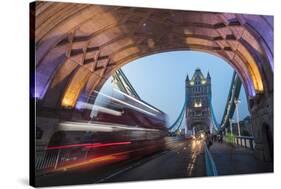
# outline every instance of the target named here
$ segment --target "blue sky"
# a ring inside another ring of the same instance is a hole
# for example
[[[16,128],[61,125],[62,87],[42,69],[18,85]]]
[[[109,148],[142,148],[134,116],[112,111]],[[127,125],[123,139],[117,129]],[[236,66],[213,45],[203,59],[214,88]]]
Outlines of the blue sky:
[[[212,101],[215,114],[218,122],[220,122],[223,114],[228,93],[232,77],[233,71],[232,67],[222,59],[216,56],[207,53],[191,51],[176,51],[170,52],[156,54],[144,57],[131,62],[121,68],[141,98],[145,101],[155,106],[166,113],[168,116],[168,123],[170,124],[176,119],[179,114],[185,99],[185,81],[187,73],[190,79],[191,78],[196,68],[200,68],[205,77],[208,71],[209,71],[212,81]],[[240,118],[244,118],[245,116],[249,115],[247,103],[243,86],[240,93],[240,98],[241,102],[239,106],[239,110]],[[107,82],[103,88],[110,88],[110,82]],[[235,114],[233,118],[236,120]]]

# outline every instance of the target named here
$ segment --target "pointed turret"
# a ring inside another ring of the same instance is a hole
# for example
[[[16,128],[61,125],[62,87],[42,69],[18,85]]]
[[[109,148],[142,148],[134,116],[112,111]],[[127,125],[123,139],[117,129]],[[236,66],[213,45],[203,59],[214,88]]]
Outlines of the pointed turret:
[[[210,80],[211,78],[209,72],[209,70],[207,74],[207,79]]]
[[[187,73],[186,80],[187,81],[189,81],[189,77]]]

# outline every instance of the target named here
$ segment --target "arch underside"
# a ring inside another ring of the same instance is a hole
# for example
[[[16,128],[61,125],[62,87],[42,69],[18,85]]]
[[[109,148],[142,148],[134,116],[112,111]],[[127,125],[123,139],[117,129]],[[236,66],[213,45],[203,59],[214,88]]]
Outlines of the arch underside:
[[[249,97],[253,97],[257,94],[262,94],[272,90],[273,70],[273,38],[272,17],[266,16],[220,13],[157,9],[79,4],[43,2],[36,3],[35,13],[36,17],[35,28],[36,56],[36,91],[35,96],[43,100],[46,106],[55,107],[74,107],[78,99],[82,96],[87,100],[93,91],[99,89],[109,76],[124,65],[138,58],[157,53],[178,50],[195,50],[207,52],[223,58],[236,70],[244,84]]]
[[[196,128],[194,129],[198,132],[199,131],[205,131],[203,130],[208,131],[209,131],[210,127],[210,120],[204,120],[200,121],[192,121],[190,124],[190,129]]]

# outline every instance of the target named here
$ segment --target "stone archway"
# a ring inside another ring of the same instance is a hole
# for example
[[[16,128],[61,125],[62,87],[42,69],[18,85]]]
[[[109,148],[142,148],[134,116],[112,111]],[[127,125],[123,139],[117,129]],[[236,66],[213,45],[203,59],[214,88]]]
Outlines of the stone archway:
[[[36,16],[34,32],[36,51],[36,91],[34,95],[40,101],[40,106],[55,109],[66,108],[70,110],[74,108],[78,98],[82,97],[87,100],[93,91],[101,87],[108,77],[123,65],[135,59],[156,53],[175,50],[195,50],[204,51],[224,58],[238,73],[245,87],[252,115],[262,115],[263,119],[273,122],[272,110],[273,104],[273,21],[272,17],[255,15],[174,10],[160,9],[151,9],[130,7],[108,6],[81,4],[45,2],[36,2],[34,9],[31,13]],[[258,154],[263,154],[262,141],[257,133],[256,139]],[[253,116],[254,129],[261,132],[260,118]]]
[[[195,128],[195,132],[197,133],[199,131],[209,131],[209,127],[208,123],[203,121],[204,122],[199,121],[201,122],[196,122],[192,123],[191,127],[192,129]]]

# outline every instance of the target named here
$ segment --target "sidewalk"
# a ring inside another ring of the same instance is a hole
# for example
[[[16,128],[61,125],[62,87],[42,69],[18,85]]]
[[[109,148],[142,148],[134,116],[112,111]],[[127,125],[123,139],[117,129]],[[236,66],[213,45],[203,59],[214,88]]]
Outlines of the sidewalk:
[[[245,148],[239,147],[234,147],[229,144],[224,143],[222,144],[215,142],[209,149],[211,153],[215,163],[218,173],[218,175],[224,175],[243,174],[262,173],[269,172],[273,172],[273,165],[274,164],[265,162],[255,159],[254,155],[254,151]]]

